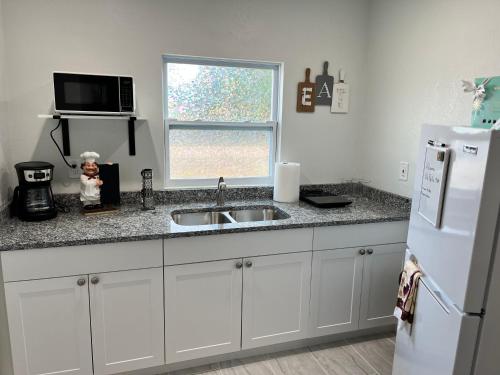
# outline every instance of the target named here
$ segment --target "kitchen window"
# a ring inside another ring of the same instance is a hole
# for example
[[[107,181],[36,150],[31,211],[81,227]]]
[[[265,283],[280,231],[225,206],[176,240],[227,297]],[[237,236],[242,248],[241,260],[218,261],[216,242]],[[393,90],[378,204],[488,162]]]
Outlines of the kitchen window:
[[[164,59],[164,104],[166,135],[166,187],[214,186],[222,175],[228,184],[239,185],[272,185],[277,140],[280,100],[280,86],[281,64],[275,63],[166,55]]]

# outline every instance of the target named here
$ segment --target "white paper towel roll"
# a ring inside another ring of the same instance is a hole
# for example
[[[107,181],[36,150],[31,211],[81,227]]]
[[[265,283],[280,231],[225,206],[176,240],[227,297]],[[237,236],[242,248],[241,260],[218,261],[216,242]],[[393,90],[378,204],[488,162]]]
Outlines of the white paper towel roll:
[[[300,180],[300,163],[283,162],[275,163],[274,191],[273,200],[280,202],[296,202],[299,200]]]

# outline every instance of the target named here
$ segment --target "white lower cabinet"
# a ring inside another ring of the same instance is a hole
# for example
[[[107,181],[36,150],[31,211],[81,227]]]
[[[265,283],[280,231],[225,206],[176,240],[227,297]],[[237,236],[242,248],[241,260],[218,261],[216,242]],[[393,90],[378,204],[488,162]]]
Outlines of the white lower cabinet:
[[[163,269],[157,268],[87,275],[4,283],[14,371],[14,375],[53,375],[57,374],[74,375],[104,375],[164,364],[163,287]]]
[[[163,268],[158,268],[106,273],[90,275],[90,292],[94,373],[98,375],[105,375],[162,365],[164,361],[164,329],[163,296]]]
[[[396,301],[398,285],[398,276],[401,270],[404,254],[404,244],[399,243],[394,244],[327,250],[314,252],[312,270],[310,336],[319,336],[387,325],[395,323],[395,319],[392,315]]]
[[[21,375],[63,374],[68,375],[92,375],[92,367],[89,304],[88,275],[80,276],[6,283],[5,289],[14,374]]]
[[[232,352],[244,349],[290,341],[306,337],[309,308],[311,252],[263,256],[231,260],[215,261],[165,267],[165,292],[166,362],[170,363]]]
[[[307,338],[309,310],[311,266],[311,252],[301,252],[303,253],[285,254],[248,258],[244,258],[243,285],[242,342],[242,348],[245,349]]]
[[[169,363],[237,351],[240,349],[241,329],[242,259],[207,262],[165,267],[165,328],[166,362]]]
[[[405,250],[405,244],[387,244],[389,245],[368,246],[364,257],[363,278],[363,283],[360,313],[359,328],[368,328],[396,323],[393,313],[397,298],[398,282],[398,276],[402,268]]]
[[[311,336],[321,336],[354,330],[358,328],[359,313],[363,266],[363,256],[358,248],[329,250],[314,252],[313,259],[311,288],[312,292],[311,299],[311,309],[310,330]]]

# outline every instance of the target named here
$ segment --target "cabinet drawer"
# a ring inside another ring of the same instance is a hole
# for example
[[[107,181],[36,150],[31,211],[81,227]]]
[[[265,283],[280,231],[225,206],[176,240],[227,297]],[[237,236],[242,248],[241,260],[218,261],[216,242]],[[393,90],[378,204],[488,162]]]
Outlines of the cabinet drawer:
[[[406,243],[408,228],[408,221],[399,221],[395,222],[373,223],[366,224],[344,225],[314,228],[313,250],[323,250],[339,248],[355,247],[379,244],[400,243]]]
[[[162,240],[151,240],[147,241],[141,241],[123,242],[106,244],[38,249],[8,251],[0,253],[2,266],[4,282],[76,275],[134,269],[161,267],[163,262]]]
[[[166,239],[164,244],[165,250],[165,265],[171,265],[227,259],[250,257],[254,256],[307,251],[312,250],[313,228],[304,228],[302,229],[296,229],[250,232],[193,237]]]

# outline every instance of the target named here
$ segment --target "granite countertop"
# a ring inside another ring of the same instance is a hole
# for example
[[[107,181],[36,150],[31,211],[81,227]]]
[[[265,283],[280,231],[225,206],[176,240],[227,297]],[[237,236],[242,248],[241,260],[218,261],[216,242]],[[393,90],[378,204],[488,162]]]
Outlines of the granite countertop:
[[[70,213],[60,213],[56,219],[40,222],[23,222],[17,219],[10,219],[3,222],[0,229],[0,251],[105,243],[166,238],[170,238],[242,232],[354,224],[408,220],[410,211],[409,200],[400,198],[387,200],[376,198],[372,195],[351,196],[353,203],[343,208],[320,209],[303,202],[295,203],[277,203],[268,198],[257,197],[252,199],[227,201],[225,207],[229,209],[234,207],[272,205],[286,212],[290,217],[285,219],[261,222],[233,223],[219,225],[179,226],[173,222],[170,215],[172,211],[179,210],[214,207],[214,200],[191,203],[159,204],[154,211],[143,211],[139,204],[125,204],[115,213],[99,216],[82,216],[76,207],[71,208]]]

